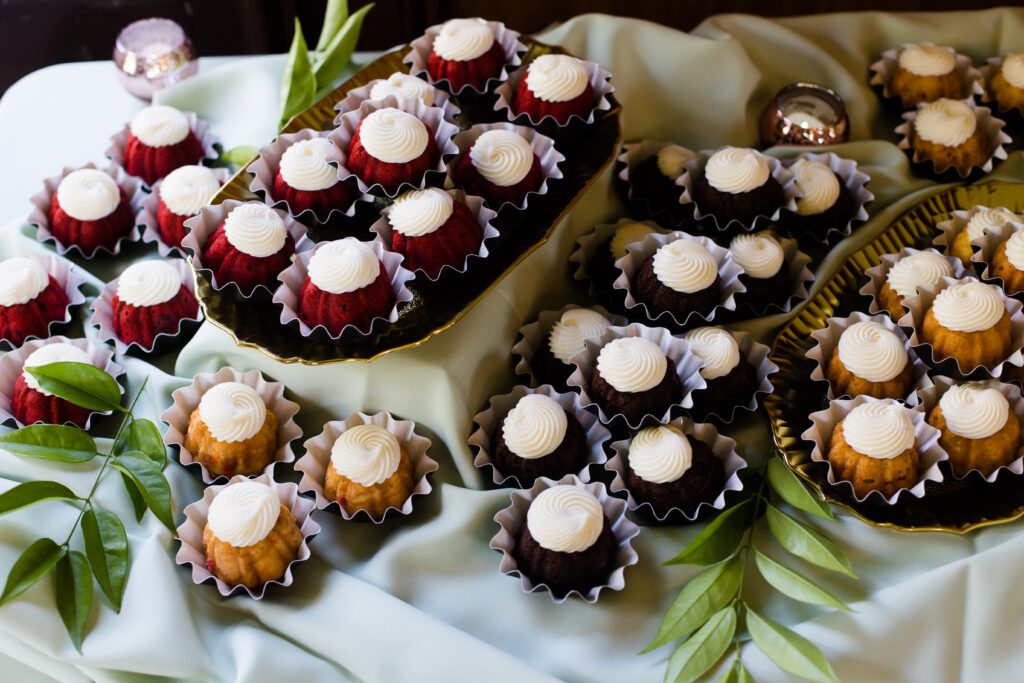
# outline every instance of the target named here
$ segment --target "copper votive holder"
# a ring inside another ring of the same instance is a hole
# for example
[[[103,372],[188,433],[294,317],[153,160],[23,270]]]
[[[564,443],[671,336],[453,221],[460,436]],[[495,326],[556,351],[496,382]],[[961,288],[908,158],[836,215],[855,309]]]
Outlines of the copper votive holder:
[[[120,82],[132,94],[147,101],[151,99],[155,91],[170,86],[195,74],[198,68],[194,47],[184,30],[173,20],[162,18],[148,18],[131,23],[122,30],[116,39],[113,57]]]
[[[849,134],[849,121],[842,98],[829,88],[809,83],[793,83],[782,88],[765,109],[761,118],[761,139],[765,148],[777,145],[819,146],[847,142]]]

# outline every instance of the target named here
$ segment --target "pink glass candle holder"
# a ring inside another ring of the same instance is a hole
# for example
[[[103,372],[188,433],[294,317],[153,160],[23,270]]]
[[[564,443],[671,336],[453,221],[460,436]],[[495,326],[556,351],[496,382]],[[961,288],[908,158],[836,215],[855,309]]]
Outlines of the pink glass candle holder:
[[[133,95],[148,101],[155,91],[172,85],[195,74],[198,67],[194,47],[183,29],[174,21],[163,18],[148,18],[131,23],[121,31],[116,40],[113,56],[120,82]]]
[[[819,85],[808,83],[794,83],[783,88],[768,105],[763,113],[760,126],[763,145],[767,147],[775,145],[827,145],[847,142],[849,134],[849,121],[842,98],[832,90]]]

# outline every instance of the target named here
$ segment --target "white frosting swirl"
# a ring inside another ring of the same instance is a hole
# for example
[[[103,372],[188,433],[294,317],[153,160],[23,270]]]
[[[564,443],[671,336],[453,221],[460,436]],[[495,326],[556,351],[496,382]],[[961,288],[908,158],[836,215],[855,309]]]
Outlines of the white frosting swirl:
[[[565,411],[559,403],[551,397],[540,394],[531,394],[522,397],[507,414],[502,425],[502,434],[507,446],[512,453],[522,458],[530,460],[546,456],[555,450],[563,441],[568,425],[568,419]]]
[[[1018,230],[1013,232],[1006,242],[1005,254],[1009,262],[1015,269],[1024,271],[1024,231]]]
[[[1015,53],[1005,57],[1000,70],[1005,80],[1013,87],[1024,89],[1024,53]]]
[[[371,424],[361,424],[348,429],[335,440],[331,453],[331,461],[337,473],[363,486],[372,486],[383,483],[397,471],[401,458],[401,447],[397,438],[384,427]]]
[[[73,218],[82,221],[95,221],[108,216],[116,210],[121,200],[120,188],[112,177],[103,171],[85,168],[70,172],[60,183],[56,192],[61,209]]]
[[[784,262],[784,252],[782,247],[776,239],[768,233],[739,234],[731,241],[729,249],[734,259],[748,276],[760,279],[770,278],[778,273]]]
[[[347,293],[363,288],[375,281],[379,275],[381,262],[370,245],[352,237],[348,237],[327,243],[317,248],[308,265],[308,275],[313,284],[322,291],[337,294]]]
[[[585,349],[585,339],[599,336],[612,324],[602,314],[589,309],[579,308],[565,311],[552,328],[548,338],[549,348],[554,356],[564,363],[568,364],[573,356]]]
[[[281,504],[280,499],[270,486],[258,481],[248,480],[228,485],[217,493],[208,509],[207,524],[214,537],[236,548],[249,547],[263,540],[273,529],[279,517]]]
[[[726,147],[712,154],[707,163],[705,169],[705,178],[712,187],[721,192],[735,194],[749,192],[764,185],[768,181],[771,172],[768,160],[755,150],[747,148]]]
[[[795,183],[802,196],[797,199],[797,214],[802,215],[815,215],[820,214],[832,207],[838,199],[840,192],[840,184],[835,174],[830,167],[822,163],[810,161],[806,159],[799,159],[789,168],[795,177]]]
[[[993,435],[1002,429],[1010,415],[1009,403],[1006,397],[998,390],[980,382],[970,382],[950,387],[938,402],[947,426],[954,435],[969,439],[982,439]]]
[[[86,352],[79,348],[70,344],[62,342],[55,342],[45,344],[34,351],[26,358],[22,368],[37,367],[60,362],[71,362],[92,364]],[[52,393],[40,387],[38,380],[27,371],[23,371],[22,375],[27,386],[47,396],[51,397]]]
[[[596,542],[604,527],[604,517],[602,505],[595,496],[582,487],[571,485],[557,485],[541,491],[531,503],[526,516],[526,524],[532,536],[541,547],[557,552],[571,553],[585,551]]]
[[[626,223],[617,228],[610,242],[610,250],[615,261],[626,255],[626,247],[630,244],[641,241],[649,234],[658,232],[658,230],[642,223]]]
[[[718,267],[716,259],[705,247],[695,240],[678,239],[662,246],[655,253],[653,259],[653,271],[660,282],[673,290],[685,293],[693,293],[706,289],[714,283],[718,273]]]
[[[152,306],[168,301],[177,295],[181,287],[181,277],[179,271],[166,261],[158,260],[146,260],[134,264],[125,269],[118,279],[117,295],[120,301],[131,306]]]
[[[981,238],[985,233],[994,231],[1011,222],[1022,222],[1020,216],[1003,207],[977,207],[978,209],[970,218],[965,228],[968,239],[972,241]]]
[[[416,159],[423,154],[429,142],[431,133],[423,122],[414,115],[395,108],[388,107],[374,111],[363,119],[359,129],[360,139],[365,150],[373,157],[386,163],[407,163]]]
[[[965,101],[948,99],[943,98],[922,106],[918,109],[914,127],[918,136],[925,140],[941,146],[956,147],[962,144],[973,135],[977,127],[977,118],[975,113]]]
[[[893,332],[880,323],[867,320],[850,326],[841,334],[837,348],[838,356],[844,367],[854,375],[870,382],[885,382],[899,375],[910,361],[904,344]]]
[[[14,257],[0,262],[0,305],[5,307],[24,304],[36,298],[49,284],[49,274],[42,264],[32,258],[24,257]]]
[[[700,371],[701,376],[709,380],[724,376],[730,372],[739,364],[741,356],[738,343],[731,333],[723,329],[714,327],[706,327],[692,330],[682,337],[689,342],[692,350],[704,363]]]
[[[682,174],[686,163],[698,155],[688,148],[673,144],[669,144],[661,148],[656,155],[658,168],[661,173],[668,178],[674,180]]]
[[[180,216],[190,216],[199,213],[200,209],[208,204],[219,191],[221,183],[212,169],[196,165],[187,165],[178,168],[168,174],[160,183],[159,196],[169,211]]]
[[[630,443],[628,457],[630,467],[641,479],[654,483],[666,483],[678,480],[692,465],[692,448],[686,436],[671,425],[663,426],[644,428],[637,432]]]
[[[974,281],[950,286],[938,293],[933,302],[932,307],[936,321],[944,328],[955,331],[970,332],[980,331],[989,329],[999,321],[1006,310],[1001,291],[997,286]]]
[[[263,400],[255,389],[239,382],[230,381],[218,384],[205,391],[198,405],[199,416],[209,432],[216,440],[228,443],[241,442],[251,438],[260,431],[266,419],[267,408]]]
[[[900,51],[898,58],[898,65],[905,70],[920,76],[937,76],[944,75],[954,70],[956,64],[954,56],[949,48],[933,45],[926,45],[922,44],[910,46]]]
[[[596,366],[601,377],[617,391],[621,393],[635,393],[649,390],[657,386],[663,379],[668,367],[666,355],[655,342],[639,337],[627,337],[613,340],[603,346],[598,355]]]
[[[916,296],[919,292],[919,287],[938,283],[942,277],[952,277],[954,273],[952,265],[946,258],[934,251],[922,251],[907,256],[894,263],[888,272],[886,278],[887,282],[892,290],[901,297]]]
[[[229,213],[224,222],[224,231],[229,243],[241,252],[257,258],[269,257],[282,249],[286,243],[287,231],[284,221],[278,212],[266,205],[258,202],[249,202],[238,206]]]
[[[294,142],[282,154],[279,164],[279,170],[285,183],[296,190],[305,191],[317,191],[331,187],[338,182],[337,167],[327,162],[327,156],[335,145],[328,139],[319,137]]]
[[[478,18],[472,19],[452,19],[443,24],[433,43],[433,51],[445,61],[468,61],[478,58],[490,50],[495,40],[493,32],[486,22]]]
[[[161,147],[177,144],[187,137],[190,131],[189,119],[186,114],[172,107],[164,105],[153,105],[140,110],[132,119],[129,125],[133,136],[148,147]]]
[[[469,152],[471,162],[474,167],[487,181],[499,186],[512,186],[522,181],[530,171],[533,165],[534,155],[529,142],[521,136],[511,131],[496,129],[484,132],[474,143]]]
[[[572,100],[583,93],[589,81],[589,77],[582,61],[568,55],[560,54],[547,54],[536,57],[527,69],[526,84],[530,91],[539,99],[550,102],[562,102]]]
[[[852,410],[842,422],[844,436],[848,445],[862,455],[878,459],[892,459],[915,446],[915,435],[913,426],[907,414],[907,409],[898,404],[879,402],[863,403]]]
[[[454,205],[453,197],[447,192],[438,188],[427,188],[422,190],[412,190],[400,195],[387,210],[387,219],[393,229],[404,236],[415,237],[432,233],[441,227],[452,216]]]
[[[400,99],[418,99],[426,106],[433,106],[435,101],[435,88],[422,79],[405,73],[395,72],[386,79],[380,79],[374,82],[369,93],[370,99],[381,100],[388,96],[394,96]]]

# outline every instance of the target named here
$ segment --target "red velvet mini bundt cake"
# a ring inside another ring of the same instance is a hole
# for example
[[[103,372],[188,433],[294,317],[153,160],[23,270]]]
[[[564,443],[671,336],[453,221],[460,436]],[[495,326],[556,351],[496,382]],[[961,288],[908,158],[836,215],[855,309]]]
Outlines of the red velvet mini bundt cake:
[[[159,105],[147,107],[136,114],[130,123],[124,153],[124,167],[129,174],[141,177],[149,186],[179,167],[198,163],[204,156],[203,146],[191,129],[188,116],[172,107]]]
[[[466,84],[481,92],[485,90],[488,79],[498,78],[508,60],[504,48],[496,40],[493,32],[486,22],[480,19],[453,19],[444,24],[434,42],[428,61],[428,73],[432,81],[449,80],[451,92],[459,92]]]
[[[484,197],[491,208],[496,209],[506,202],[519,205],[530,191],[538,191],[544,179],[540,162],[526,139],[511,131],[496,129],[482,134],[456,163],[453,172],[454,181],[463,187],[467,193]]]
[[[163,179],[158,190],[157,230],[163,243],[169,246],[180,247],[186,232],[184,221],[200,212],[201,208],[209,203],[219,190],[221,183],[212,169],[194,165],[187,165],[174,170]]]
[[[24,425],[40,423],[57,424],[71,423],[83,429],[92,411],[49,393],[40,387],[36,379],[23,369],[15,383],[11,404],[12,412],[17,420]],[[35,367],[58,362],[68,362],[91,363],[87,354],[79,348],[63,342],[51,342],[43,345],[29,355],[24,362],[24,367]]]
[[[412,114],[393,108],[383,108],[370,113],[359,123],[349,144],[347,167],[369,186],[380,184],[386,193],[394,193],[403,182],[418,186],[426,172],[437,167],[440,154],[429,127]]]
[[[550,54],[540,56],[533,60],[527,71],[519,81],[513,98],[512,107],[516,114],[528,114],[536,123],[546,116],[552,116],[558,124],[564,125],[573,114],[585,119],[595,104],[595,94],[582,61],[567,55]]]
[[[203,266],[212,270],[218,286],[222,287],[229,282],[235,282],[243,294],[250,294],[259,284],[274,290],[278,274],[289,265],[295,250],[295,242],[278,212],[257,201],[240,205],[232,210],[203,247],[202,256]]]
[[[327,161],[327,155],[335,144],[325,137],[297,141],[287,148],[281,157],[273,182],[273,200],[288,202],[291,212],[296,216],[309,209],[322,220],[333,209],[345,211],[359,194],[353,182],[338,181],[338,168]]]
[[[104,248],[112,251],[117,241],[128,234],[134,226],[134,216],[128,197],[111,176],[100,170],[86,168],[71,172],[62,180],[52,197],[49,214],[50,232],[64,246],[76,246],[87,256],[92,256],[97,249]]]
[[[320,245],[309,261],[307,276],[299,293],[299,318],[312,329],[322,324],[332,336],[338,336],[346,326],[353,325],[362,332],[368,332],[375,317],[387,317],[395,304],[396,298],[384,264],[369,245],[351,237]]]
[[[48,336],[48,329],[51,322],[64,320],[69,304],[68,295],[56,280],[50,276],[40,262],[32,258],[16,257],[0,262],[0,337],[15,346],[19,346],[30,337],[44,338]]]
[[[458,270],[462,270],[466,257],[479,251],[482,240],[482,231],[477,218],[467,204],[456,200],[446,191],[436,188],[429,188],[422,190],[414,190],[399,196],[388,210],[387,218],[392,228],[392,250],[405,256],[405,266],[411,270],[421,269],[432,279],[437,277],[443,267],[448,264]]]
[[[198,311],[198,302],[190,289],[182,283],[179,271],[166,261],[142,261],[127,268],[120,276],[117,290],[111,301],[113,331],[124,344],[137,344],[145,349],[151,349],[159,334],[177,334],[181,319],[195,318]]]

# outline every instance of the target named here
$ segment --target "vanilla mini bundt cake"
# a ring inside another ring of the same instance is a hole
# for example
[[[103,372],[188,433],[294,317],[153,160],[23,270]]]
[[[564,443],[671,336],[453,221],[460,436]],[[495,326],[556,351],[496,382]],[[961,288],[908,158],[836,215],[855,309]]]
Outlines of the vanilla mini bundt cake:
[[[363,509],[375,520],[381,519],[388,508],[392,507],[400,509],[412,493],[414,485],[413,468],[409,455],[395,436],[383,427],[371,424],[363,424],[347,429],[335,440],[326,474],[324,490],[327,498],[335,501],[351,515]]]
[[[968,371],[979,365],[991,369],[1007,358],[1011,351],[1012,343],[1012,332],[1009,312],[1006,307],[1005,297],[999,287],[975,281],[967,281],[949,286],[938,293],[925,315],[919,335],[921,341],[932,345],[936,362],[951,357],[956,359],[963,370]]]
[[[913,381],[913,366],[903,340],[894,332],[878,322],[866,321],[853,324],[842,332],[836,348],[825,369],[825,374],[832,386],[835,397],[865,395],[875,398],[903,399],[909,394]]]
[[[209,389],[202,397],[197,408],[191,414],[184,444],[195,460],[203,465],[215,476],[253,475],[259,473],[271,463],[278,446],[276,416],[267,407],[255,389],[239,382],[224,382]]]
[[[920,479],[921,456],[916,441],[914,428],[908,416],[909,409],[895,402],[881,401],[862,404],[856,407],[835,427],[826,457],[833,467],[836,480],[850,481],[858,498],[877,490],[888,498],[902,488],[912,488]]]
[[[928,423],[940,431],[939,443],[948,454],[955,474],[961,478],[974,468],[986,476],[1017,458],[1022,446],[1020,424],[1007,399],[996,387],[1000,383],[994,382],[971,382],[950,387],[927,416]]]

